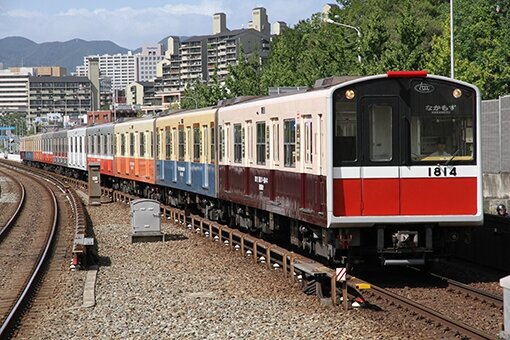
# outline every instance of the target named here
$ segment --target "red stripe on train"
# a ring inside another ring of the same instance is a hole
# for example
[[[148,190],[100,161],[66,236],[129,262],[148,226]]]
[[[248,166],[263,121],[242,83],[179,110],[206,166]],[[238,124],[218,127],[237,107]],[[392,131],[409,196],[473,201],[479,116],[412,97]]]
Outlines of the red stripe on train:
[[[333,212],[335,216],[381,216],[404,215],[475,215],[477,211],[477,178],[432,178],[376,179],[333,179]]]

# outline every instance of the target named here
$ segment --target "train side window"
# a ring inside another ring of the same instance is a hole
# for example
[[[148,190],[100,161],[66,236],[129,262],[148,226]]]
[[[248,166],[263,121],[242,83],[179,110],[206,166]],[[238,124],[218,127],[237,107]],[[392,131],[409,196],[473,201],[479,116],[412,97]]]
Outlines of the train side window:
[[[279,159],[279,123],[277,117],[276,119],[272,119],[272,144],[273,160],[275,163],[275,165],[278,165]]]
[[[215,146],[215,131],[214,124],[212,121],[210,124],[210,134],[211,134],[210,139],[211,143],[210,141],[211,154],[210,152],[211,164],[215,159],[215,151],[216,153]]]
[[[173,128],[172,131],[173,131],[173,135],[171,138],[170,144],[171,146],[171,153],[170,157],[172,157],[173,155],[174,159],[177,155],[177,151],[176,148],[178,148],[178,132],[176,128]]]
[[[150,134],[149,131],[146,131],[146,132],[150,137],[149,141],[148,141],[150,153],[150,158],[154,158],[154,144],[153,142],[154,138],[154,134],[151,130]]]
[[[284,167],[295,167],[296,145],[296,124],[295,119],[288,119],[284,121]]]
[[[222,126],[218,126],[219,139],[218,144],[219,142],[219,161],[222,162],[224,158],[224,133],[223,128]]]
[[[106,152],[106,140],[105,136],[101,134],[99,137],[100,146],[98,152],[98,154],[105,154]]]
[[[225,155],[224,153],[225,162],[229,163],[230,160],[232,156],[231,157],[230,150],[231,141],[230,128],[230,123],[225,123]]]
[[[313,135],[312,120],[311,116],[307,116],[309,117],[303,117],[304,119],[304,132],[305,136],[304,137],[305,159],[305,165],[309,168],[311,168],[313,161]]]
[[[393,128],[392,124],[393,108],[389,105],[377,104],[369,105],[369,148],[370,160],[376,162],[384,162],[392,160],[392,134]]]
[[[192,148],[191,141],[192,136],[191,133],[191,127],[188,126],[186,129],[186,142],[185,146],[186,152],[186,157],[187,161],[191,161],[192,157],[191,152],[191,146]]]
[[[194,124],[193,129],[193,161],[196,162],[200,162],[201,153],[200,150],[201,137],[200,126],[199,124]]]
[[[106,147],[106,153],[107,155],[111,155],[112,153],[112,137],[110,133],[107,134]]]
[[[234,124],[234,162],[237,163],[241,163],[242,161],[242,137],[241,132],[242,128],[241,124]]]
[[[208,140],[208,133],[209,133],[207,125],[203,125],[203,137],[200,141],[200,149],[203,150],[204,156],[204,163],[208,163],[208,156],[209,152],[207,144]]]
[[[250,120],[251,121],[246,121],[247,129],[247,156],[248,160],[250,163],[251,164],[253,160],[253,130],[252,121]]]
[[[125,156],[126,154],[126,138],[125,134],[121,134],[120,137],[121,135],[121,151],[120,149],[121,156]]]
[[[88,147],[87,149],[88,153],[93,153],[92,144],[92,135],[89,135],[87,139],[88,139],[87,147]]]
[[[134,133],[130,133],[129,135],[130,143],[130,151],[129,155],[132,157],[134,156],[135,152],[135,137]]]
[[[256,135],[257,141],[256,145],[257,153],[257,164],[261,165],[265,165],[266,161],[266,126],[265,122],[261,121],[263,122],[257,122],[256,125],[256,131],[257,137]]]
[[[184,161],[185,147],[185,133],[184,128],[183,126],[179,126],[178,132],[179,134],[179,146],[178,157],[179,161]]]
[[[171,157],[172,143],[171,145],[172,140],[171,136],[170,127],[166,127],[164,131],[165,131],[165,159],[170,161]]]
[[[356,102],[352,101],[346,102],[341,100],[335,101],[334,140],[333,146],[334,152],[334,166],[339,166],[341,162],[353,162],[357,161],[357,121]]]
[[[146,148],[145,137],[146,137],[144,132],[140,132],[139,135],[139,148],[140,146],[139,155],[141,157],[145,157],[145,152]]]

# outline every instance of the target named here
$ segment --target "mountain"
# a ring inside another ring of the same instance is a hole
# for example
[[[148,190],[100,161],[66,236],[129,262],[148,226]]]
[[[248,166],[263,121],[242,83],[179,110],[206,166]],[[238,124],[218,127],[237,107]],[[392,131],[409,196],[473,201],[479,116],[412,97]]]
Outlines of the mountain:
[[[87,41],[80,39],[75,39],[64,42],[47,42],[38,44],[28,39],[21,37],[7,37],[0,40],[0,61],[6,68],[16,66],[61,66],[67,68],[68,73],[74,72],[77,66],[83,64],[83,57],[87,55],[127,53],[128,49],[121,47],[110,41]]]

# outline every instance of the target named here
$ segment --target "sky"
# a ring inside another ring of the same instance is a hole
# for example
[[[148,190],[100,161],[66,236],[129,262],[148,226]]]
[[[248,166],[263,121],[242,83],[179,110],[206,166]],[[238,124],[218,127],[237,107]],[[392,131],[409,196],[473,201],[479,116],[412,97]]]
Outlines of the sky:
[[[251,18],[252,8],[265,7],[270,22],[283,21],[292,26],[301,20],[310,18],[313,13],[320,12],[325,3],[333,3],[337,1],[317,0],[115,0],[0,0],[0,39],[9,36],[22,36],[38,43],[56,41],[66,41],[76,38],[87,40],[110,40],[125,48],[135,49],[145,44],[153,44],[170,35],[179,36],[208,35],[212,33],[212,14],[220,12],[226,13],[227,28],[232,29],[246,28]]]

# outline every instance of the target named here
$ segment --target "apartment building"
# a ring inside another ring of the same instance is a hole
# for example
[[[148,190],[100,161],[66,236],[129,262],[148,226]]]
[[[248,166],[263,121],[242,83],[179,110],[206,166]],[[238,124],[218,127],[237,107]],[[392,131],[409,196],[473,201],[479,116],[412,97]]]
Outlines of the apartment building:
[[[27,113],[29,100],[28,101],[29,87],[29,78],[32,73],[32,69],[25,69],[21,68],[16,72],[9,70],[0,70],[0,115],[16,112],[17,113]]]
[[[190,85],[197,81],[206,83],[211,82],[215,72],[218,76],[220,83],[224,83],[228,73],[229,65],[236,65],[240,55],[250,58],[254,53],[263,59],[269,55],[270,27],[265,9],[260,7],[253,9],[252,18],[247,29],[228,30],[225,13],[217,13],[213,15],[212,30],[213,35],[193,36],[181,42],[173,38],[168,45],[173,50],[165,55],[165,60],[160,63],[161,70],[157,75],[155,88],[156,96],[161,97],[164,105],[180,100],[180,95],[186,86]]]
[[[28,122],[32,123],[38,120],[46,118],[49,114],[58,113],[70,120],[78,120],[80,116],[84,116],[94,105],[93,86],[89,79],[85,77],[67,76],[63,77],[37,76],[29,76],[29,97]]]

